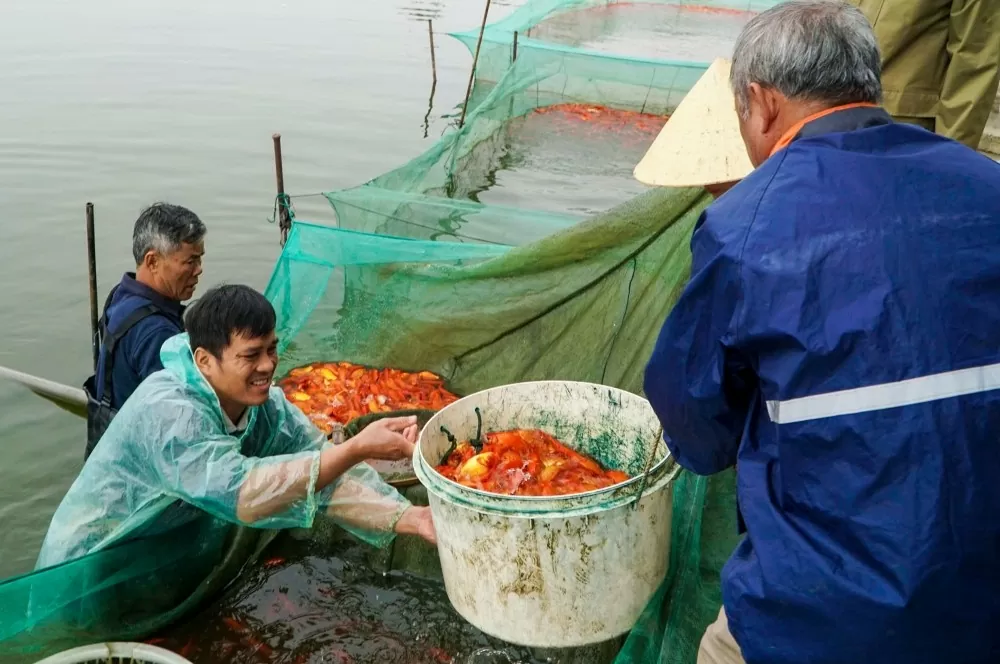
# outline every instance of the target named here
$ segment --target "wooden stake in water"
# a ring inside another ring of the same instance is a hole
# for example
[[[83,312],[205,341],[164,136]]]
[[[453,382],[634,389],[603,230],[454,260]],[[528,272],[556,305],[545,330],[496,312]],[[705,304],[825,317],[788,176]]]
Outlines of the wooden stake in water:
[[[472,65],[464,103],[459,125],[459,129],[464,126],[464,122],[467,112],[469,100],[472,92],[479,55],[490,8],[491,0],[486,0],[485,8],[483,18]]]
[[[512,59],[512,63],[516,62],[518,50],[518,46],[519,34],[517,30],[513,34]]]
[[[88,202],[85,209],[86,219],[86,233],[90,306],[91,329],[92,333],[91,340],[94,368],[96,373],[99,355],[99,347],[97,343],[98,325],[99,326],[97,292],[96,257],[96,248],[94,214],[94,203]]]
[[[283,162],[281,146],[281,134],[276,132],[273,136],[274,154],[276,174],[276,180],[278,204],[278,218],[280,233],[280,243],[282,247],[285,244],[291,225],[285,192],[283,174]]]
[[[434,43],[432,19],[428,19],[428,27],[430,47],[432,70],[432,85],[436,86],[437,81],[435,47]]]
[[[436,90],[437,80],[435,47],[434,43],[432,19],[427,19],[428,27],[432,69],[432,84],[429,97],[428,108],[424,121],[424,138],[428,138],[429,132],[430,117],[433,110],[433,102]]]

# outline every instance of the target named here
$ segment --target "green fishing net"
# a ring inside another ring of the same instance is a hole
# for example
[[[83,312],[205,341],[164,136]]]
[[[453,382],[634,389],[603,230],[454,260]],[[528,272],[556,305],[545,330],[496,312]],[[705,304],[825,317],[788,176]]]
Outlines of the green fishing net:
[[[276,305],[282,360],[291,366],[322,360],[343,360],[366,365],[436,372],[461,394],[507,383],[543,379],[565,379],[603,383],[641,392],[642,371],[663,320],[687,281],[690,262],[688,243],[693,224],[709,198],[697,190],[652,190],[601,215],[522,247],[477,243],[441,242],[388,237],[299,222],[294,225],[265,294]]]
[[[275,532],[233,526],[206,515],[165,533],[124,543],[56,566],[0,582],[0,661],[12,664],[34,662],[53,653],[86,644],[112,640],[139,640],[187,615],[223,590],[273,539]]]
[[[643,369],[661,324],[687,281],[690,264],[689,241],[693,224],[709,199],[697,190],[653,190],[605,213],[525,246],[510,247],[481,243],[428,241],[377,236],[305,223],[296,223],[266,294],[278,307],[284,359],[293,365],[326,359],[438,372],[461,394],[525,380],[558,379],[598,382],[641,393]],[[707,479],[683,473],[676,486],[670,573],[624,645],[618,663],[694,663],[699,638],[720,609],[719,571],[736,544],[734,479],[731,473]],[[341,208],[342,221],[351,225],[350,206]],[[368,222],[378,221],[370,210],[361,212]]]
[[[517,59],[527,58],[538,64],[550,61],[572,62],[576,67],[600,72],[608,79],[654,82],[657,87],[671,86],[683,93],[689,90],[716,56],[728,57],[726,42],[719,44],[720,48],[701,51],[696,43],[682,39],[690,29],[687,18],[701,13],[716,24],[730,21],[736,26],[749,19],[751,15],[779,4],[781,0],[534,0],[524,4],[503,18],[489,23],[483,32],[476,77],[485,80],[500,80],[514,57],[515,32],[517,36]],[[475,53],[481,30],[477,28],[451,33]],[[648,40],[630,47],[626,42],[647,35]],[[664,42],[674,42],[674,48]]]
[[[499,82],[477,81],[464,124],[447,133],[417,158],[360,186],[326,194],[342,228],[415,239],[518,245],[540,240],[645,191],[645,187],[634,180],[632,171],[665,122],[666,114],[680,102],[688,86],[679,86],[673,74],[656,75],[654,66],[646,73],[627,75],[628,69],[592,67],[571,58],[536,57],[528,53],[509,66]],[[594,187],[608,192],[601,205],[561,207],[552,200],[583,200]],[[559,195],[518,198],[517,189],[538,190],[539,180]],[[529,173],[505,186],[504,178],[516,178],[518,172]]]

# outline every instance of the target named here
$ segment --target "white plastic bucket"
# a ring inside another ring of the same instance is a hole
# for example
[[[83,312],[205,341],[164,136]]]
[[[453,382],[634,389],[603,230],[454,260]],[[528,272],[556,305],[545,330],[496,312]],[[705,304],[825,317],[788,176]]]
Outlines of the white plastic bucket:
[[[438,548],[447,594],[460,615],[483,632],[512,643],[539,648],[570,648],[600,643],[629,631],[668,571],[673,481],[677,469],[660,437],[656,416],[645,399],[621,390],[587,383],[547,381],[508,385],[470,395],[442,409],[423,427],[414,456],[414,472],[427,489],[438,536]],[[441,429],[442,425],[460,441],[476,437],[478,406],[483,417],[483,432],[527,428],[543,429],[569,446],[594,457],[607,467],[626,471],[633,479],[603,490],[561,497],[522,497],[499,495],[470,489],[446,479],[434,469],[451,445]],[[645,480],[641,477],[654,444],[655,455]]]
[[[110,642],[84,646],[61,652],[39,661],[35,664],[106,664],[110,662],[117,664],[192,664],[189,660],[168,650],[144,643],[126,642]]]

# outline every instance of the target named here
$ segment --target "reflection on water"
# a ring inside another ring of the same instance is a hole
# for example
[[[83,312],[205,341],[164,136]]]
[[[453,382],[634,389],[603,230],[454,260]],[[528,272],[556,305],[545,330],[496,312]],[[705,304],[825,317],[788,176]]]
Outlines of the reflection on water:
[[[486,648],[474,652],[465,660],[465,664],[516,664],[507,652]]]
[[[535,110],[508,123],[503,143],[495,157],[496,168],[491,171],[482,191],[472,197],[479,202],[555,212],[591,215],[605,211],[645,191],[646,187],[633,178],[633,170],[666,122],[666,117],[579,104],[561,104]]]
[[[482,648],[471,654],[464,664],[516,664],[504,650],[494,650],[491,648]]]
[[[416,20],[429,20],[438,19],[441,17],[444,4],[441,0],[425,0],[414,4],[409,4],[401,7],[399,12],[403,15]]]
[[[742,28],[752,15],[748,12],[707,8],[692,5],[621,3],[568,12],[549,18],[528,31],[528,37],[606,53],[612,53],[646,59],[679,60],[698,62],[710,62],[718,57],[730,57],[734,43]]]

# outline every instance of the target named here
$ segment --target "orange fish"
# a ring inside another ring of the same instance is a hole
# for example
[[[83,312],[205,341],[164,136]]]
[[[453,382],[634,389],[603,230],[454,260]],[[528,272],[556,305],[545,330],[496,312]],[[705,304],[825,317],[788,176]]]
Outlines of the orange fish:
[[[373,369],[346,362],[317,362],[306,366],[294,368],[278,383],[291,403],[295,405],[321,430],[329,434],[337,424],[343,425],[363,415],[412,409],[438,410],[457,400],[457,396],[447,391],[442,378],[428,371],[413,373],[391,368]]]
[[[512,430],[487,433],[481,450],[477,452],[469,441],[460,442],[436,470],[445,477],[467,487],[498,494],[529,496],[554,496],[575,494],[609,487],[627,480],[629,476],[621,471],[605,469],[597,461],[566,446],[549,434],[540,430]]]

